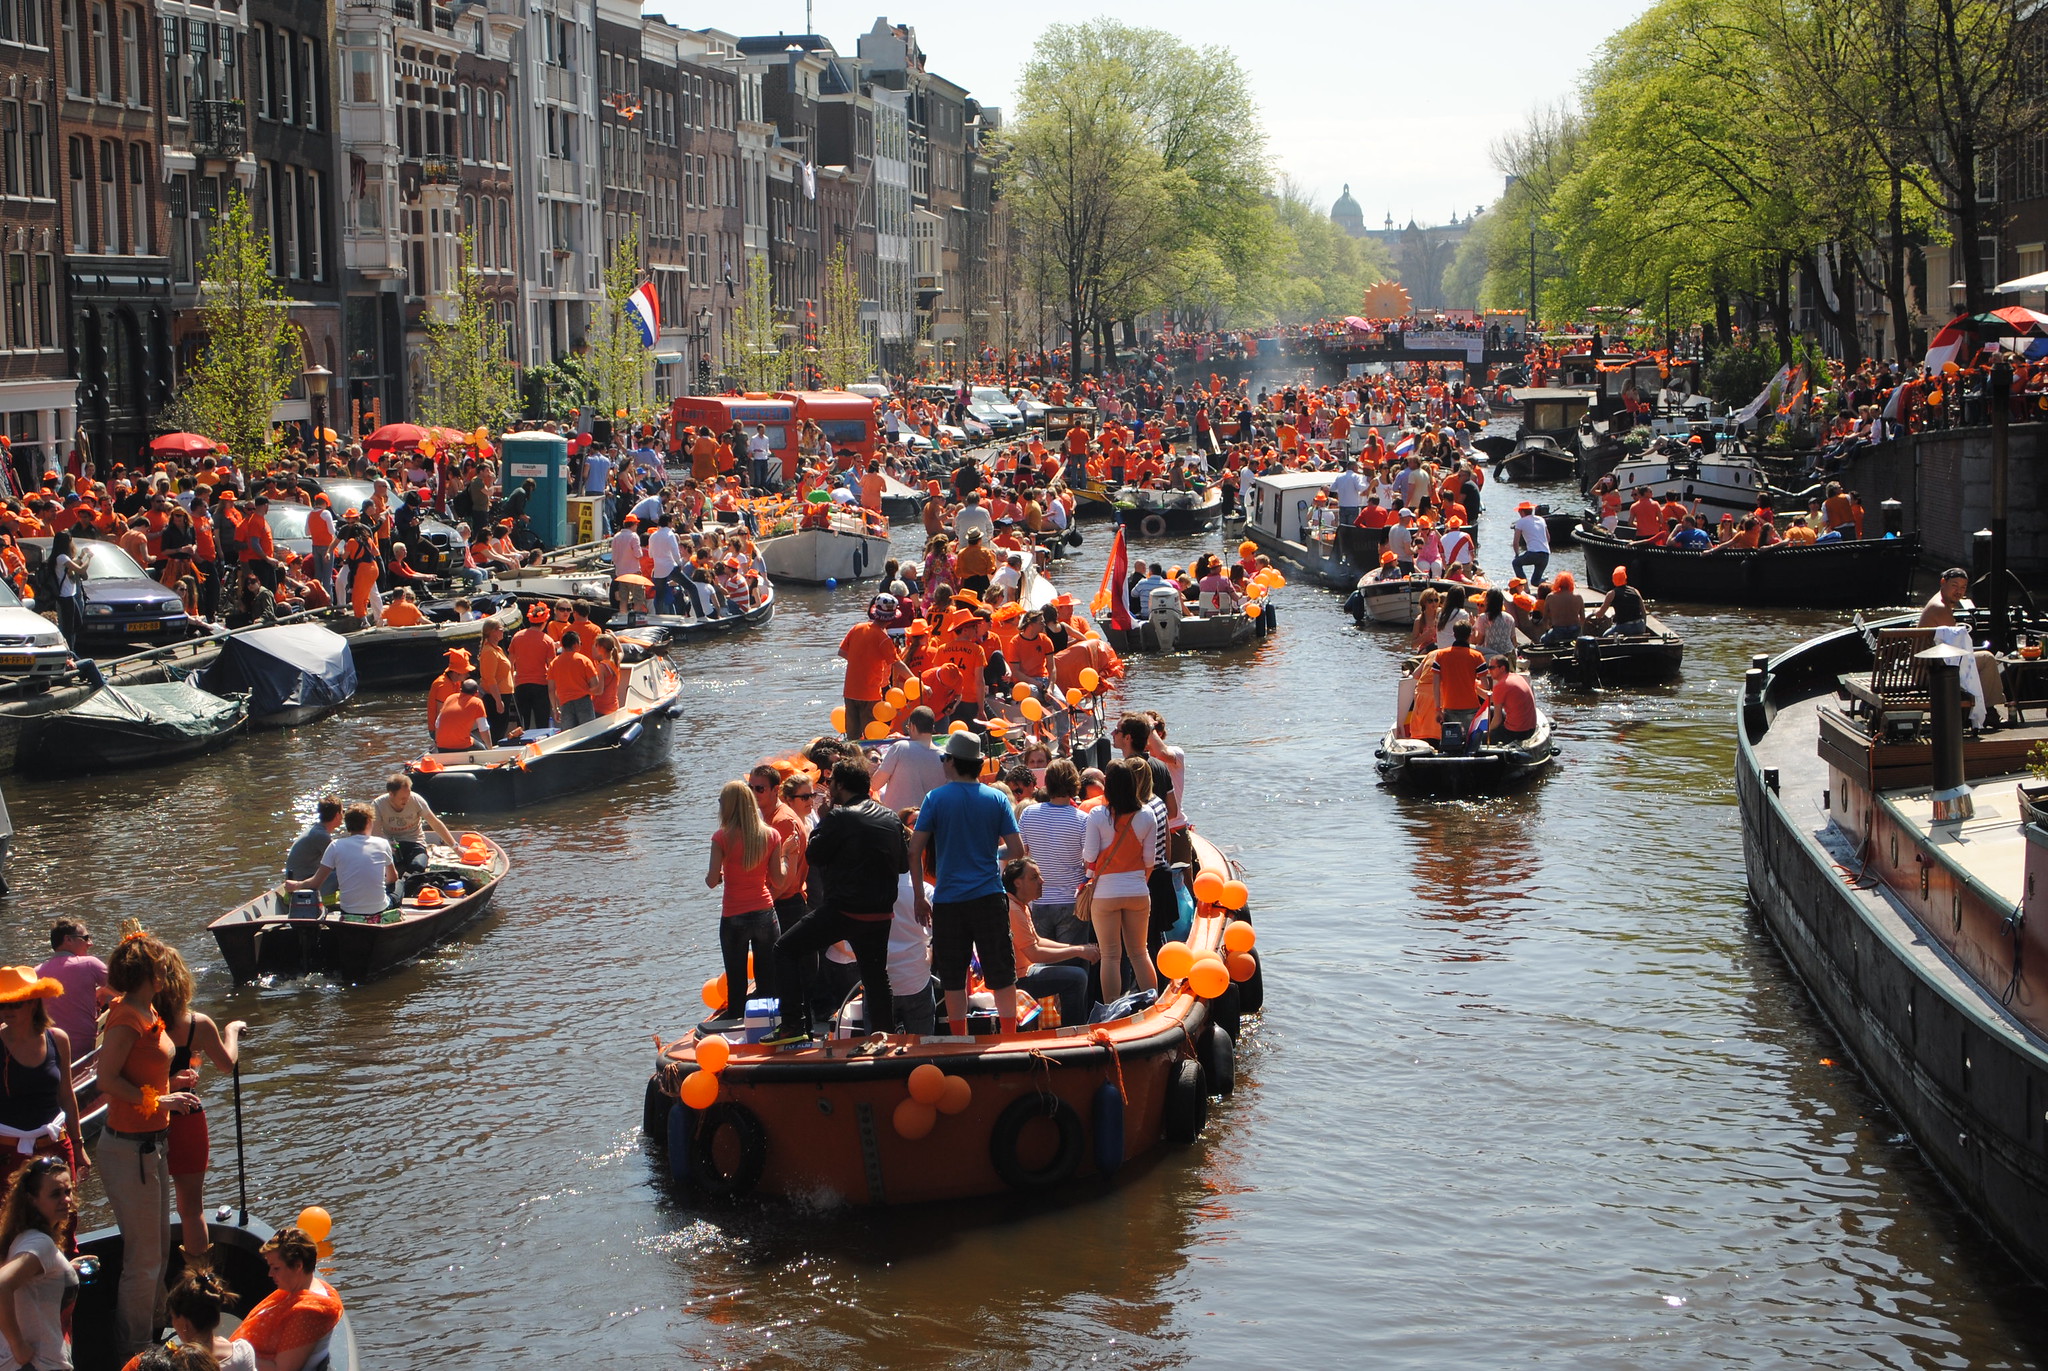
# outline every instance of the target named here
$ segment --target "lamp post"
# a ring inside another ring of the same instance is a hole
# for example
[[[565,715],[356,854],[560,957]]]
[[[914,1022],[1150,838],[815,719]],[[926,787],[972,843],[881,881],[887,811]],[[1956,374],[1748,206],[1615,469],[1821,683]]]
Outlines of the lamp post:
[[[332,371],[317,363],[302,373],[310,403],[314,431],[312,435],[316,452],[324,459],[326,455],[326,441],[323,435],[326,427],[326,402],[333,377]]]
[[[701,306],[697,312],[695,318],[696,359],[691,394],[703,393],[703,387],[709,375],[708,350],[713,313],[709,306]]]
[[[1990,617],[1989,639],[1994,652],[2010,652],[2013,645],[2008,612],[2009,596],[2006,581],[2007,558],[2009,414],[2013,380],[2012,368],[2002,352],[1990,372],[1987,397],[1991,410],[1992,446],[1991,459],[1991,539],[1988,594]]]

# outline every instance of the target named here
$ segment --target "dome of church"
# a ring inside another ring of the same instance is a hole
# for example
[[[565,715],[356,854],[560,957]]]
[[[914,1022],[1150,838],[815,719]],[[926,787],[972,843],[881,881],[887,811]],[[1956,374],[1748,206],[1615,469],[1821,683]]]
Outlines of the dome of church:
[[[1343,192],[1330,211],[1331,220],[1351,236],[1361,235],[1365,230],[1362,209],[1351,195],[1348,184],[1343,187]]]

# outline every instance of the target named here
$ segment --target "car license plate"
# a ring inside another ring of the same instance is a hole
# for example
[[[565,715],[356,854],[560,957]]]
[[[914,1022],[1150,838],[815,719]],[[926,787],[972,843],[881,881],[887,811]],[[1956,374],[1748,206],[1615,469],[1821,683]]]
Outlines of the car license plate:
[[[163,624],[159,619],[150,621],[137,621],[125,626],[125,631],[133,633],[152,632],[162,630]]]
[[[0,654],[0,668],[33,668],[36,663],[32,654],[12,653]]]

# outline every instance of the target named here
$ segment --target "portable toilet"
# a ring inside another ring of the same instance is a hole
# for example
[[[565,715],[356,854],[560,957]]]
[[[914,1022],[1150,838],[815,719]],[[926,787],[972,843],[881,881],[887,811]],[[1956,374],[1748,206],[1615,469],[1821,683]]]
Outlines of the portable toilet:
[[[502,487],[507,495],[530,478],[536,487],[526,509],[534,532],[548,549],[558,548],[568,543],[568,446],[563,436],[541,432],[519,432],[502,435],[501,446],[503,464]]]

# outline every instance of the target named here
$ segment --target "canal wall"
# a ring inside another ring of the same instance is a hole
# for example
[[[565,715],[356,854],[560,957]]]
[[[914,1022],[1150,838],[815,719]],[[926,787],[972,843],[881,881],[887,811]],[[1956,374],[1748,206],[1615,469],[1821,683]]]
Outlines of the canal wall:
[[[1881,500],[1896,499],[1903,505],[1903,529],[1920,533],[1929,563],[1972,566],[1973,535],[1989,526],[1991,517],[1991,428],[1975,426],[1915,434],[1869,447],[1859,453],[1841,479],[1846,487],[1860,492],[1867,510],[1874,515]],[[2048,460],[2048,423],[2017,423],[2008,428],[2008,566],[2030,584],[2048,583]]]

